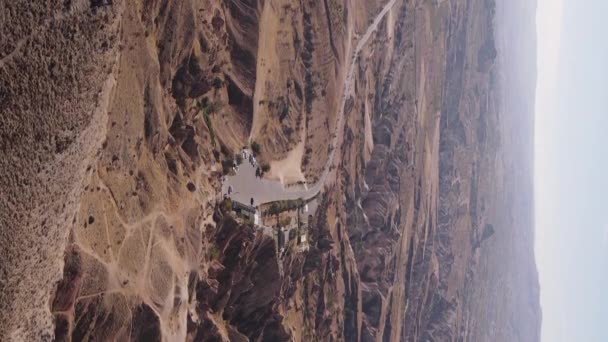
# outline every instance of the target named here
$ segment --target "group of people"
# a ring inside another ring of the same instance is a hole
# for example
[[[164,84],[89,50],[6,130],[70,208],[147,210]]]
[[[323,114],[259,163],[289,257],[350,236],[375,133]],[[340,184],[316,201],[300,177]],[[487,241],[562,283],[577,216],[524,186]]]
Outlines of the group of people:
[[[241,153],[241,157],[242,155],[243,159],[248,160],[251,165],[256,168],[255,175],[258,179],[263,177],[263,171],[258,164],[256,159],[255,159],[254,155],[247,150],[242,150]]]
[[[241,152],[242,158],[248,160],[251,165],[255,167],[257,167],[257,162],[253,154],[254,153],[251,153],[247,150],[242,150]]]

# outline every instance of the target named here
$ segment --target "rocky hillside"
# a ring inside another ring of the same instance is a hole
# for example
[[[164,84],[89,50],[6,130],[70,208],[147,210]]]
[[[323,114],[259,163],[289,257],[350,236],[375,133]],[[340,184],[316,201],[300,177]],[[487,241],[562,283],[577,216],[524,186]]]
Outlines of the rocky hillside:
[[[523,43],[533,47],[534,6],[505,5],[491,0],[183,0],[75,0],[58,2],[17,1],[0,4],[0,207],[0,340],[110,341],[538,341],[540,324],[539,290],[533,254],[532,150],[534,79],[527,79],[536,62],[513,51]],[[318,198],[319,207],[309,223],[310,249],[278,251],[274,239],[252,225],[237,219],[220,194],[224,170],[241,147],[256,146],[258,159],[271,168],[266,177],[287,183],[316,183],[329,159],[331,167]],[[358,43],[376,18],[382,19],[374,30],[349,69]],[[347,93],[343,118],[338,114]]]

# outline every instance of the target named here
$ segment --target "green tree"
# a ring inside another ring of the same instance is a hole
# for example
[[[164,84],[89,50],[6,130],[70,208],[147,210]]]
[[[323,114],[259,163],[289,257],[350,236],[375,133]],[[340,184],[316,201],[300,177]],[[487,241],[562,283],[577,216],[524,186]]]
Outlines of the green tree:
[[[260,154],[261,150],[261,145],[258,143],[254,141],[253,143],[252,141],[251,147],[254,154],[256,155]]]
[[[293,219],[289,216],[286,217],[281,220],[281,225],[284,227],[286,227],[290,225],[292,220]]]
[[[233,209],[233,203],[231,199],[230,198],[226,198],[222,201],[221,206],[221,208],[223,212],[231,212]]]
[[[214,244],[210,246],[209,251],[209,255],[211,259],[218,259],[220,256],[221,252],[217,245]]]
[[[224,83],[221,78],[217,77],[215,77],[213,81],[213,84],[214,88],[218,89],[222,87]]]

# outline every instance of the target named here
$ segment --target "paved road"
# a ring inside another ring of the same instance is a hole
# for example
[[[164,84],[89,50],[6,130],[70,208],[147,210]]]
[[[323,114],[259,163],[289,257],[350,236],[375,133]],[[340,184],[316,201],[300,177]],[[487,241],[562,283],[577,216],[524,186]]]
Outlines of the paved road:
[[[222,194],[227,194],[228,188],[231,185],[234,192],[230,196],[232,199],[245,204],[249,204],[252,197],[256,206],[265,203],[281,200],[309,199],[318,194],[324,185],[332,165],[334,164],[334,159],[340,137],[342,137],[344,128],[344,112],[346,101],[351,95],[353,88],[353,81],[357,64],[357,59],[361,51],[372,35],[377,28],[379,24],[396,2],[396,0],[390,0],[383,8],[363,35],[359,39],[351,59],[345,82],[344,91],[336,121],[337,132],[332,138],[330,153],[327,162],[319,179],[315,184],[306,188],[299,186],[285,188],[280,182],[271,180],[257,178],[255,175],[255,167],[245,160],[235,176],[227,176],[222,189]]]
[[[227,176],[222,187],[222,193],[227,194],[229,186],[232,186],[233,191],[229,196],[234,200],[249,205],[252,197],[254,200],[254,206],[274,201],[285,200],[291,200],[301,198],[310,198],[311,190],[284,188],[282,184],[278,181],[259,178],[255,175],[256,168],[248,162],[244,161],[239,167],[238,172],[233,176]]]

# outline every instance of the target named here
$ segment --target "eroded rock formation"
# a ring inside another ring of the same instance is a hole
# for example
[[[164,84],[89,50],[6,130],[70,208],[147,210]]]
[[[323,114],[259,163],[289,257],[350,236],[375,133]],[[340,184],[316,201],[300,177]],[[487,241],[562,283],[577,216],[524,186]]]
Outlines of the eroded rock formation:
[[[514,52],[514,41],[527,41],[532,33],[534,12],[517,13],[518,31],[509,30],[518,1],[506,4],[487,0],[395,1],[357,57],[351,84],[346,77],[356,44],[387,2],[382,0],[184,0],[17,2],[0,5],[3,17],[0,26],[0,190],[0,340],[287,341],[538,341],[539,337],[538,285],[532,250],[532,129],[533,87],[521,85],[533,63]],[[259,143],[259,160],[273,165],[269,177],[312,184],[320,178],[333,147],[337,149],[311,224],[309,250],[290,249],[280,257],[273,238],[249,224],[238,223],[228,209],[220,206],[222,171],[243,145]],[[337,120],[344,93],[347,97],[343,121]],[[331,144],[338,131],[337,147]]]

